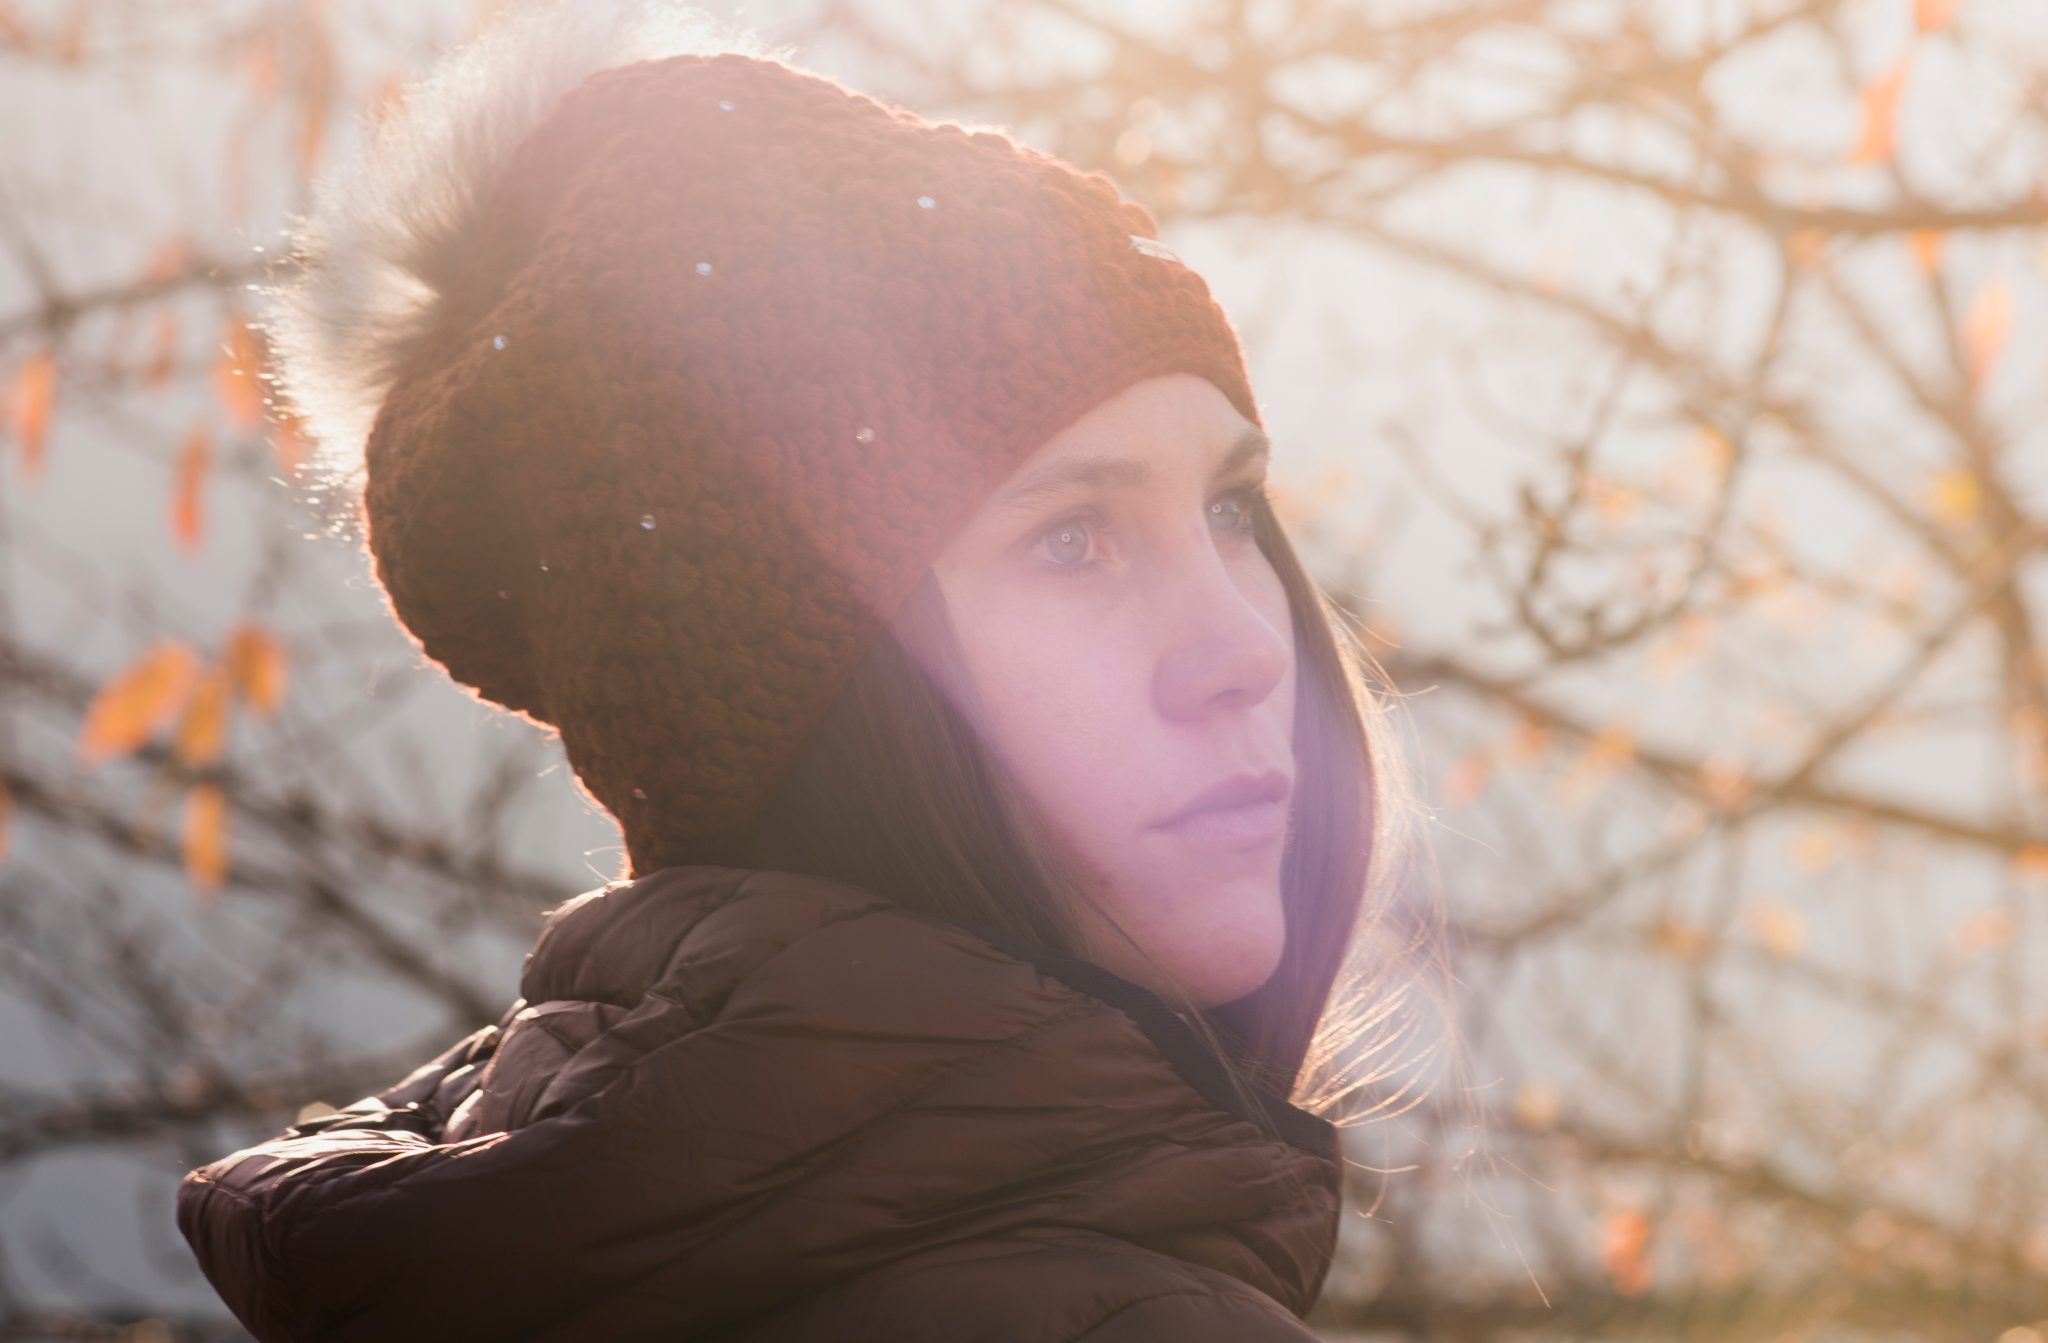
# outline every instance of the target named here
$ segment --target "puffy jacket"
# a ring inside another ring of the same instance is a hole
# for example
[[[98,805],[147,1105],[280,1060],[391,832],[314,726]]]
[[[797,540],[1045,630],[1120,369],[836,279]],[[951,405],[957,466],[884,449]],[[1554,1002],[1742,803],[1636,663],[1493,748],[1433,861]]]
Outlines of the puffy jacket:
[[[519,1002],[391,1088],[188,1173],[178,1191],[177,1220],[212,1284],[259,1340],[663,1340],[1002,1343],[1273,1343],[1314,1339],[1301,1321],[1322,1287],[1337,1237],[1341,1162],[1330,1123],[1265,1093],[1280,1139],[1267,1138],[1221,1087],[1215,1063],[1185,1022],[1149,991],[1086,961],[926,917],[845,883],[783,871],[678,866],[588,892],[551,911],[522,971]]]

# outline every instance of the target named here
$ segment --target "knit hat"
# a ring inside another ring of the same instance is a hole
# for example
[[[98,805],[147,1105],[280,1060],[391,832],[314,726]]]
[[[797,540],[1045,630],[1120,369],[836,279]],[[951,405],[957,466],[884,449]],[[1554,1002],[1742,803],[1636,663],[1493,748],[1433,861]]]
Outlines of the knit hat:
[[[1083,172],[998,130],[931,121],[779,59],[719,50],[640,60],[599,70],[554,99],[479,199],[431,327],[411,347],[368,431],[363,509],[376,574],[398,619],[458,683],[557,730],[581,786],[622,824],[631,877],[674,864],[732,861],[740,837],[868,648],[953,535],[1025,457],[1096,404],[1145,377],[1184,371],[1210,380],[1252,424],[1260,423],[1235,331],[1201,277],[1158,242],[1154,217],[1100,172]]]

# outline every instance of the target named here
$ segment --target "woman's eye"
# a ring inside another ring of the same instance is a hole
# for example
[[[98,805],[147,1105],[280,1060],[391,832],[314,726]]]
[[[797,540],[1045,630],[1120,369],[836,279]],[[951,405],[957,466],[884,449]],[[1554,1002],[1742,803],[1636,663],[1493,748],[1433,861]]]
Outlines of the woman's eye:
[[[1088,560],[1092,545],[1108,534],[1107,528],[1095,517],[1075,516],[1054,524],[1039,534],[1037,540],[1043,543],[1047,558],[1040,561],[1048,567],[1070,575],[1084,575],[1099,567],[1101,562]],[[1254,502],[1263,490],[1262,484],[1250,483],[1230,489],[1211,502],[1208,511],[1211,520],[1221,520],[1225,533],[1248,534],[1254,529]]]
[[[1254,524],[1253,506],[1254,498],[1263,488],[1258,484],[1247,484],[1232,488],[1210,505],[1210,515],[1224,519],[1230,524],[1228,530],[1250,532]]]
[[[1053,566],[1061,568],[1078,567],[1088,554],[1089,523],[1077,519],[1057,524],[1042,535],[1048,542],[1049,553],[1053,555]]]

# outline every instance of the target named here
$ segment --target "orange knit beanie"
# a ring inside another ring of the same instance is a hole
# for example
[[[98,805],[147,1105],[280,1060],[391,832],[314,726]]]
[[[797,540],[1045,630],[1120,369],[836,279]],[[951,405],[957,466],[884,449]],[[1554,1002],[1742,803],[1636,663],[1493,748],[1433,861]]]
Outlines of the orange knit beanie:
[[[1249,421],[1260,423],[1235,331],[1202,279],[1158,243],[1155,219],[1099,172],[1084,172],[995,131],[933,122],[780,60],[725,51],[643,60],[600,70],[555,99],[483,196],[444,304],[393,380],[368,432],[363,507],[376,573],[399,620],[457,682],[557,729],[583,789],[622,823],[631,876],[683,862],[721,862],[889,618],[954,533],[1025,456],[1097,403],[1144,377],[1185,371],[1211,380]]]

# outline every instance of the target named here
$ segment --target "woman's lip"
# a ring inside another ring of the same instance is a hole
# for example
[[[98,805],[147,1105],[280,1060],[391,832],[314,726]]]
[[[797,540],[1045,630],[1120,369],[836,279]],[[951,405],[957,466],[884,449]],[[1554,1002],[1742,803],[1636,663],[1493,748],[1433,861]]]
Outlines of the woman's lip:
[[[1213,848],[1240,849],[1262,846],[1278,839],[1286,832],[1287,808],[1282,802],[1269,799],[1236,806],[1207,808],[1153,828],[1184,841]]]

